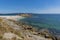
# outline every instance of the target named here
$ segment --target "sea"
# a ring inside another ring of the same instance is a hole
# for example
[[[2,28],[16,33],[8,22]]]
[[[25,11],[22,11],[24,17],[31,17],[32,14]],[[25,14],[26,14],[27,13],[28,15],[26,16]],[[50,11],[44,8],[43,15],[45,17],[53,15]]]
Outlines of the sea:
[[[37,28],[40,29],[47,29],[52,32],[56,35],[60,35],[60,14],[32,14],[32,17],[29,18],[29,17],[19,20],[22,21],[29,25],[33,25],[32,26]]]

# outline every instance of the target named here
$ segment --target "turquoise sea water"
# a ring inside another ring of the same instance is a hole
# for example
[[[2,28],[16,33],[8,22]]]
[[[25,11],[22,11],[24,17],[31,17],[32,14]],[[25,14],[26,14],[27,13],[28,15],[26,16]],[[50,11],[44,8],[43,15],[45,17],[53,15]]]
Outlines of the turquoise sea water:
[[[26,24],[31,25],[40,29],[43,28],[44,28],[48,29],[56,34],[59,34],[60,36],[60,14],[31,14],[34,15],[30,18],[27,18],[20,20],[26,22]]]

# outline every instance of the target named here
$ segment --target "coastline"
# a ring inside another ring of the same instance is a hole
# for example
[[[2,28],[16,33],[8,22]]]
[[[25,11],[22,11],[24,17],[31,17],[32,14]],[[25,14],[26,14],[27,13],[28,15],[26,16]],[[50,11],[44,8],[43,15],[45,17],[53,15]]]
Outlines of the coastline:
[[[24,18],[24,17],[21,16],[0,16],[0,18],[3,18],[3,19],[5,23],[8,22],[9,20],[11,20],[11,22],[14,22],[14,24],[13,25],[17,25],[15,29],[13,26],[11,26],[12,25],[12,23],[11,24],[9,24],[10,26],[13,27],[14,30],[16,29],[16,30],[19,30],[19,26],[21,30],[19,32],[21,31],[23,33],[24,30],[27,34],[26,35],[29,35],[30,34],[30,36],[34,37],[32,39],[36,40],[34,38],[36,38],[37,40],[57,40],[57,37],[51,33],[50,32],[48,29],[41,29],[39,31],[37,30],[38,29],[33,27],[34,26],[26,25],[24,22],[20,22],[16,20],[21,18],[21,19]],[[31,39],[31,38],[26,37],[26,40]],[[4,19],[6,19],[6,22],[5,21]],[[33,35],[30,34],[31,32]],[[6,33],[4,36],[7,35]],[[21,28],[23,28],[21,29]],[[22,30],[23,29],[23,31]],[[24,34],[26,34],[24,33]],[[0,22],[1,23],[1,22]],[[10,22],[9,23],[10,23]],[[2,23],[3,24],[3,23]],[[3,25],[4,26],[4,25]],[[21,27],[20,27],[21,26]],[[27,32],[26,31],[27,31]],[[9,34],[9,33],[8,33]],[[23,35],[23,34],[22,34]],[[58,39],[59,39],[59,38]]]

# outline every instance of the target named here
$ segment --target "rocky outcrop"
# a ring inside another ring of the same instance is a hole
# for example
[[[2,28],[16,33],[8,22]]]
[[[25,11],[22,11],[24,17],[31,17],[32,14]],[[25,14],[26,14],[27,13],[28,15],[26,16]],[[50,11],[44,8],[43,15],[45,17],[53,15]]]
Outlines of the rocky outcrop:
[[[51,38],[53,40],[57,40],[57,39],[53,34],[52,35],[48,29],[43,29],[39,31],[38,34],[39,34],[46,38]]]
[[[24,24],[24,23],[12,20],[4,18],[0,18],[0,40],[56,40],[56,38],[51,34],[50,34],[48,30],[45,30],[43,29],[38,32],[35,30],[36,29],[32,27],[32,26]]]
[[[32,17],[32,15],[30,14],[20,14],[20,16],[25,17]]]

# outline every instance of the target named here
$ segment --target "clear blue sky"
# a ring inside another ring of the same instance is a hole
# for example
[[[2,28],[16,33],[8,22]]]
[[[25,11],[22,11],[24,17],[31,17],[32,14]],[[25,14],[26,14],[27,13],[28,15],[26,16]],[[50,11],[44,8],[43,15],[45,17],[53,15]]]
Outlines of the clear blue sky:
[[[0,0],[0,13],[13,13],[17,12],[24,13],[60,13],[60,0]]]

